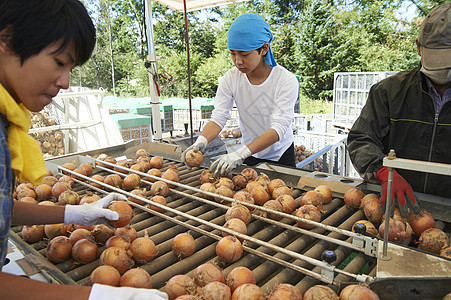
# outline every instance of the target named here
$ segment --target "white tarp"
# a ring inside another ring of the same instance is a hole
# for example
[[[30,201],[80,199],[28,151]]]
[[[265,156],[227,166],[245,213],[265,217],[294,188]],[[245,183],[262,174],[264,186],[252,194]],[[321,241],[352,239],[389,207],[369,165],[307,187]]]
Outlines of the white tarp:
[[[246,1],[247,0],[186,0],[186,11],[192,11],[219,6],[235,3]],[[184,0],[153,0],[160,4],[178,12],[184,12]]]

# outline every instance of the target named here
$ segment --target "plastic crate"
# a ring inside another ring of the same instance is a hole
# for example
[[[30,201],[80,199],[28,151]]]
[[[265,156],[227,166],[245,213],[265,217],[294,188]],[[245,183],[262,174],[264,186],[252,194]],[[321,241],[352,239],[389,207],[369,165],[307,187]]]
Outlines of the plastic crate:
[[[308,115],[304,115],[296,113],[295,112],[294,117],[292,124],[292,130],[296,132],[302,130],[308,130],[308,119],[309,119]]]
[[[327,133],[336,133],[336,131],[333,127],[333,124],[334,118],[332,114],[311,114],[310,117],[310,126],[309,130],[318,132]]]

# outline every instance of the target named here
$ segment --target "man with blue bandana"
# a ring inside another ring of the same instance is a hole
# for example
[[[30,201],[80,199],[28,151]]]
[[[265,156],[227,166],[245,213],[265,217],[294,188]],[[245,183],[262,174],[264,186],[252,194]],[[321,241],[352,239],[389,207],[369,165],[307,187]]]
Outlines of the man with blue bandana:
[[[183,162],[186,151],[191,149],[203,152],[209,142],[213,140],[221,131],[227,121],[231,119],[230,113],[235,102],[239,112],[239,118],[242,135],[242,147],[235,151],[221,156],[211,165],[210,170],[216,175],[224,175],[243,163],[250,166],[263,162],[270,162],[295,167],[294,140],[291,125],[294,114],[294,107],[299,91],[298,81],[293,74],[275,62],[270,43],[274,39],[268,24],[259,14],[247,13],[238,17],[232,24],[228,32],[228,46],[232,60],[235,66],[227,72],[220,81],[214,103],[214,108],[211,118],[194,144],[185,150],[181,157]]]

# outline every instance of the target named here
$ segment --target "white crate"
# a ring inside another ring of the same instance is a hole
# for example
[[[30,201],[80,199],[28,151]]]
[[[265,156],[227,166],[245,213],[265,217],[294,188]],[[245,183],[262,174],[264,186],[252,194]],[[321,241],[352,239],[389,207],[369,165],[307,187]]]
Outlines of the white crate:
[[[309,119],[308,115],[298,114],[299,113],[294,113],[294,118],[292,124],[292,129],[295,131],[303,130],[307,130],[308,128],[308,119]]]
[[[324,133],[336,133],[336,130],[333,128],[333,124],[334,118],[332,114],[311,114],[310,117],[310,130],[313,131]]]

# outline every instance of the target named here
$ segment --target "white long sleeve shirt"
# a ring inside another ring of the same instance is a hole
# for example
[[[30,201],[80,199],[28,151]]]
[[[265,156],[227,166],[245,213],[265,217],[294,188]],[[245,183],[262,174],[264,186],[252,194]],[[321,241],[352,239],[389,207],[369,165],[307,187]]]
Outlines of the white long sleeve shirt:
[[[262,84],[256,85],[251,84],[245,74],[241,72],[235,67],[229,70],[221,79],[214,102],[214,109],[212,113],[211,120],[223,128],[228,120],[231,118],[230,113],[235,102],[239,113],[239,118],[242,135],[242,144],[248,145],[264,133],[270,129],[274,129],[277,133],[279,137],[279,141],[258,153],[252,155],[257,158],[278,161],[282,155],[294,141],[291,124],[294,117],[294,106],[298,96],[299,86],[296,77],[283,67],[279,65],[273,67],[269,76]]]

